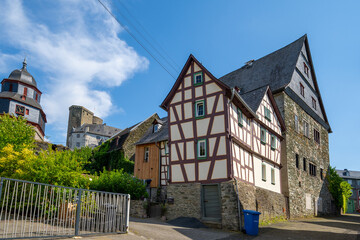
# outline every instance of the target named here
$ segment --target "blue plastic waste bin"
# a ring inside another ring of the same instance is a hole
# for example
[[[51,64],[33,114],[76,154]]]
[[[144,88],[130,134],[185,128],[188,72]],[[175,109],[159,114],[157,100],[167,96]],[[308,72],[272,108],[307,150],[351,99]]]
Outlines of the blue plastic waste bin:
[[[243,210],[244,216],[244,225],[246,233],[246,234],[255,236],[258,235],[259,225],[259,216],[261,213],[256,211],[250,210]]]

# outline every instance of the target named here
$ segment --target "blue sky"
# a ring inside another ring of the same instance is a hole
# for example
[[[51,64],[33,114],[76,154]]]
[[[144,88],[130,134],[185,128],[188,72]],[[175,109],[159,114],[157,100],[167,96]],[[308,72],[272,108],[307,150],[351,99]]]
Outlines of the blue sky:
[[[240,67],[249,60],[257,59],[286,45],[307,33],[318,82],[325,107],[333,132],[330,136],[330,157],[331,165],[341,169],[346,168],[360,171],[357,147],[360,130],[358,122],[360,117],[358,91],[360,87],[360,45],[359,16],[360,3],[356,1],[308,1],[247,1],[183,0],[179,1],[153,0],[104,0],[114,13],[130,30],[145,45],[166,65],[166,63],[136,31],[132,24],[139,29],[141,24],[152,37],[146,36],[148,40],[159,49],[164,49],[177,66],[177,71],[167,67],[176,77],[191,52],[214,76],[219,77]],[[83,105],[105,120],[106,124],[123,129],[144,119],[156,112],[161,116],[165,116],[165,112],[158,107],[166,96],[175,80],[122,28],[117,24],[96,0],[33,1],[5,0],[0,6],[0,78],[6,78],[11,71],[20,67],[25,54],[28,60],[28,69],[33,75],[43,93],[42,104],[48,118],[46,133],[51,142],[64,144],[65,140],[69,105]]]

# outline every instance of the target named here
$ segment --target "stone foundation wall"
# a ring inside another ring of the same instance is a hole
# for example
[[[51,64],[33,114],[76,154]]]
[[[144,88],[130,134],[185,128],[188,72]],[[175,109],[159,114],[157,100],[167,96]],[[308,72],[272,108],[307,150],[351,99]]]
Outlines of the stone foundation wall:
[[[257,188],[252,185],[238,181],[238,187],[239,197],[242,209],[261,211],[260,221],[265,221],[277,217],[285,217],[285,197],[281,194],[266,190],[261,188]],[[201,183],[189,183],[187,184],[170,184],[167,188],[167,197],[174,197],[174,204],[167,204],[167,211],[166,215],[168,219],[173,219],[179,217],[194,217],[201,220],[202,216],[201,205]],[[221,198],[221,225],[223,229],[239,231],[238,203],[236,193],[236,184],[235,180],[219,183]]]
[[[167,204],[167,210],[166,217],[169,219],[173,219],[179,217],[194,217],[201,220],[201,183],[187,183],[185,184],[170,184],[167,188],[167,198],[174,198],[174,204]]]
[[[131,200],[130,205],[130,215],[131,217],[135,217],[142,218],[147,215],[146,211],[144,207],[144,205],[146,202],[142,200]]]
[[[286,218],[286,206],[285,197],[281,194],[277,193],[264,189],[260,188],[256,188],[255,186],[242,182],[238,181],[238,187],[239,199],[241,204],[240,206],[242,209],[259,211],[261,214],[259,219],[261,223],[261,221],[265,221],[276,218],[282,217]],[[238,207],[236,193],[236,182],[233,180],[221,183],[222,221],[222,228],[232,230],[239,230],[239,226]]]

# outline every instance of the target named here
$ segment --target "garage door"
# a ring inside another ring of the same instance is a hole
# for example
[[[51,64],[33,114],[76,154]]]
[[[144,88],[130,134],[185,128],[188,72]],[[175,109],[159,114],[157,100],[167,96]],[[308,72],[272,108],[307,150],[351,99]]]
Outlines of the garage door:
[[[217,185],[203,185],[203,218],[221,219],[221,210],[220,205],[219,186]]]

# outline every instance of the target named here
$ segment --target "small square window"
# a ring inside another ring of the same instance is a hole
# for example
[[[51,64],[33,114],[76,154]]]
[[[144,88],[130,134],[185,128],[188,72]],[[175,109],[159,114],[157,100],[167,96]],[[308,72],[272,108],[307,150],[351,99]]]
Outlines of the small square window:
[[[238,108],[237,110],[238,118],[238,124],[241,128],[243,125],[243,115],[242,111]]]
[[[197,118],[201,118],[205,116],[205,101],[203,100],[199,101],[198,100],[195,104],[195,117]]]
[[[197,158],[206,158],[207,156],[207,148],[206,143],[207,143],[206,139],[201,139],[203,140],[198,140],[197,145]]]
[[[266,130],[263,128],[261,128],[260,131],[261,137],[260,135],[261,139],[261,143],[263,144],[266,144]]]
[[[271,184],[275,185],[275,169],[273,168],[271,168]]]
[[[265,118],[266,119],[271,122],[271,113],[269,108],[268,110],[268,108],[264,106],[264,110]]]
[[[274,150],[276,149],[276,139],[275,135],[272,134],[271,137],[271,149]]]
[[[312,105],[313,109],[317,110],[316,109],[316,101],[312,96]]]
[[[194,85],[199,85],[203,84],[203,76],[202,72],[198,72],[200,73],[195,73],[194,76]]]
[[[304,97],[305,97],[304,88],[304,87],[300,82],[300,94]]]
[[[265,163],[262,163],[262,180],[265,181],[266,181],[266,167]]]
[[[29,115],[29,109],[26,109],[26,115]]]

